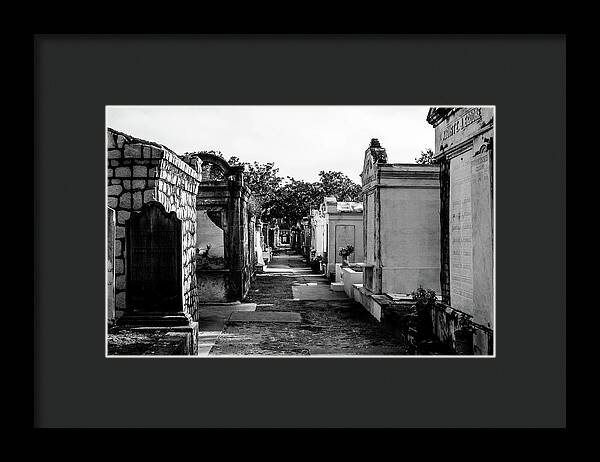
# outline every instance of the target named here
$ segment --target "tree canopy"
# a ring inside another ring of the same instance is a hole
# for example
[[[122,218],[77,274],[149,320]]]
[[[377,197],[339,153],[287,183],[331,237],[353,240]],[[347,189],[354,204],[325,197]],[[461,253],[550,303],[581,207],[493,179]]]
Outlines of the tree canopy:
[[[322,186],[323,197],[330,196],[335,196],[338,201],[358,202],[362,200],[362,187],[354,182],[348,177],[341,172],[333,171],[322,171],[319,173],[321,188]]]
[[[339,201],[358,202],[362,200],[362,188],[342,172],[334,171],[319,171],[319,181],[309,182],[288,176],[284,178],[279,176],[279,170],[274,163],[243,162],[236,156],[230,156],[227,162],[231,165],[243,165],[245,183],[252,192],[253,197],[250,207],[259,218],[266,221],[278,219],[289,226],[294,225],[304,217],[309,215],[311,209],[318,208],[326,196],[334,196]],[[212,151],[217,155],[224,158],[220,151]]]

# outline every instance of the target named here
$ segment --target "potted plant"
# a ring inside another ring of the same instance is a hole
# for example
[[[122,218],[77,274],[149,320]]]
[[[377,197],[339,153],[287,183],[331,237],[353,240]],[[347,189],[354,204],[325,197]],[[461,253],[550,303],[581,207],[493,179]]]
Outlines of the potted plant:
[[[475,329],[469,315],[463,313],[458,320],[458,329],[454,331],[455,345],[456,353],[460,355],[474,355],[473,342],[473,334]]]
[[[323,261],[323,257],[321,255],[317,255],[311,262],[311,267],[312,271],[317,272],[319,272],[321,269],[321,265]]]
[[[424,288],[421,286],[411,293],[412,298],[415,303],[417,324],[416,326],[417,334],[420,340],[430,338],[433,334],[432,311],[437,301],[436,296],[436,292],[433,290]]]
[[[342,247],[339,248],[339,255],[342,256],[342,267],[347,267],[349,264],[348,260],[348,256],[352,254],[354,251],[354,246],[353,246],[349,244],[348,246]]]

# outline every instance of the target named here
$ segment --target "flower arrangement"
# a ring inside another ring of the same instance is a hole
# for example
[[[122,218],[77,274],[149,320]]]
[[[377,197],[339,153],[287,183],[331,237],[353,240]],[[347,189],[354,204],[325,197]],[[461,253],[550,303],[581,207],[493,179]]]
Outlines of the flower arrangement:
[[[339,248],[339,255],[343,257],[344,258],[346,258],[354,252],[354,246],[350,245],[347,245],[347,246]]]
[[[421,306],[425,306],[434,305],[436,302],[436,292],[430,289],[426,289],[421,286],[418,289],[414,290],[411,294],[413,301],[415,301],[417,305]]]

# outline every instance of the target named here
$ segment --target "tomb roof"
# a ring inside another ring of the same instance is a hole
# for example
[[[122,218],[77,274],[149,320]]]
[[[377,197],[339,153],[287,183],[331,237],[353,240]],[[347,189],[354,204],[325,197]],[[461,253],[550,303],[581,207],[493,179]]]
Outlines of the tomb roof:
[[[126,138],[127,143],[132,144],[140,144],[152,146],[160,148],[173,154],[179,156],[172,150],[164,145],[154,142],[135,137],[108,127],[107,126],[107,130],[113,134],[120,135]]]
[[[363,210],[363,203],[361,202],[337,202],[337,208],[338,212],[343,213],[351,213],[362,212]]]
[[[426,119],[426,121],[435,127],[444,119],[450,115],[451,113],[455,112],[460,108],[456,107],[431,107],[428,112]]]

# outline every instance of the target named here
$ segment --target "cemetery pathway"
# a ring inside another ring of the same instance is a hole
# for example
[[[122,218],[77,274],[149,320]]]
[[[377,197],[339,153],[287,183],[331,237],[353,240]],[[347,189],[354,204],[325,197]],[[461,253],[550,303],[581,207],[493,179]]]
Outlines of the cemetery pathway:
[[[256,305],[255,312],[235,312],[225,323],[222,331],[208,354],[212,356],[233,355],[399,355],[406,354],[401,341],[390,334],[360,305],[347,297],[345,293],[331,291],[325,275],[313,273],[300,256],[288,250],[274,256],[264,273],[257,274],[256,279],[243,303]]]

